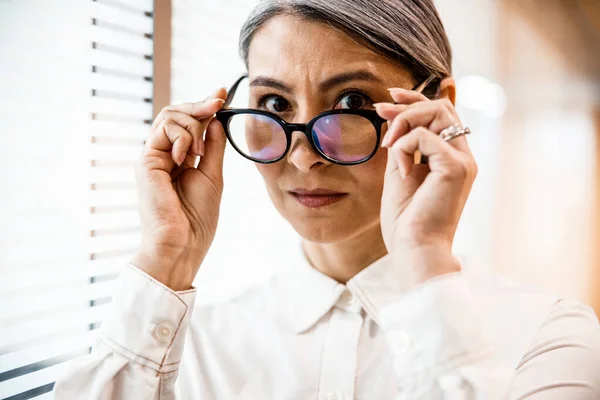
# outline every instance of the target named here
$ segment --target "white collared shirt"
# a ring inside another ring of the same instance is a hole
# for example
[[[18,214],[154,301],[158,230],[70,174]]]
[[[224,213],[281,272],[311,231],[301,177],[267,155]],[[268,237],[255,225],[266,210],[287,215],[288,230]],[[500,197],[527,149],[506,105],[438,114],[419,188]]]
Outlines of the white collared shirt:
[[[343,285],[315,270],[304,260],[295,268],[230,300],[210,305],[195,305],[195,289],[175,293],[133,266],[129,266],[121,273],[109,316],[102,325],[102,333],[91,354],[73,362],[67,374],[55,384],[55,394],[57,400],[134,399],[222,400],[302,399],[334,400],[441,399],[575,399],[588,400],[600,398],[600,326],[592,310],[576,302],[536,288],[514,284],[492,274],[461,272],[436,278],[406,293],[400,293],[390,259],[387,255]]]

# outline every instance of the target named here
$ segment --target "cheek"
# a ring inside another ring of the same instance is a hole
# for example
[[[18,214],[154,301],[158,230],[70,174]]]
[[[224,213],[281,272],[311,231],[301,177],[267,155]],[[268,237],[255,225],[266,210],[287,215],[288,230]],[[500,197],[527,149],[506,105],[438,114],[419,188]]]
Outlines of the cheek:
[[[383,187],[386,166],[387,164],[387,149],[381,147],[374,157],[368,162],[364,164],[364,169],[361,173],[359,182],[361,182],[368,187],[370,192],[375,192],[374,194],[380,195]]]
[[[358,195],[361,208],[366,215],[364,217],[370,218],[378,216],[381,205],[381,200],[383,189],[386,164],[387,164],[387,149],[380,149],[373,159],[363,165],[360,172],[360,175],[355,177],[359,184],[359,191]]]
[[[280,162],[272,164],[255,164],[258,171],[261,175],[271,196],[273,196],[279,189],[278,183],[283,171],[280,165],[282,163]]]

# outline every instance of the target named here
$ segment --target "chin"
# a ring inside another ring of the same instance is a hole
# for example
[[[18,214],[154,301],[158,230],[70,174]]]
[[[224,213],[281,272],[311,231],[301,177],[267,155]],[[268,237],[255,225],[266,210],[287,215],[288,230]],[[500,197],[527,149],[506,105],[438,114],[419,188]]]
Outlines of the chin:
[[[324,218],[304,218],[300,219],[296,218],[288,219],[295,231],[305,240],[312,242],[325,244],[339,242],[356,236],[366,229],[366,224],[363,225],[349,224],[350,218]]]

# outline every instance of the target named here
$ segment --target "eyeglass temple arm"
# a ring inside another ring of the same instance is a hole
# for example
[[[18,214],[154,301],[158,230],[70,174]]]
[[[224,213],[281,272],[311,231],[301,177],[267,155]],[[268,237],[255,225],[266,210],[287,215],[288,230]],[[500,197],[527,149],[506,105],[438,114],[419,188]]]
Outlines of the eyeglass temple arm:
[[[415,87],[411,89],[411,91],[415,91],[420,93],[428,87],[436,78],[433,74],[426,79],[420,83],[418,83]]]
[[[234,97],[239,85],[242,81],[248,77],[248,75],[243,75],[235,82],[229,90],[228,93],[225,103],[224,102],[223,108],[228,108]]]

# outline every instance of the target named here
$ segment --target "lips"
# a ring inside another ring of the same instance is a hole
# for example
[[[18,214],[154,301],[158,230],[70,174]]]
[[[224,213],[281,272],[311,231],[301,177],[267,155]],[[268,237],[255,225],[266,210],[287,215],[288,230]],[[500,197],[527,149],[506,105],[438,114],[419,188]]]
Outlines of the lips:
[[[320,189],[310,190],[301,188],[297,188],[289,192],[298,202],[304,206],[311,208],[317,208],[327,206],[342,200],[349,194],[347,193],[343,193],[325,189]]]

